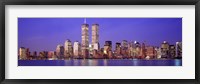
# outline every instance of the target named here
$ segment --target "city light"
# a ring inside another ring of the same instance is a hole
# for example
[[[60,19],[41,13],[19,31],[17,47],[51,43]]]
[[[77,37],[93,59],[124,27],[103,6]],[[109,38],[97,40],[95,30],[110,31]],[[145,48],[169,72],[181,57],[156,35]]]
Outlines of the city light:
[[[21,47],[19,48],[19,52],[18,57],[19,55],[19,60],[56,60],[75,59],[150,59],[181,59],[182,57],[182,42],[176,42],[174,46],[166,41],[164,41],[159,45],[161,46],[153,46],[145,44],[145,42],[132,41],[128,41],[125,39],[120,42],[113,43],[117,45],[113,46],[112,47],[113,42],[111,41],[105,41],[103,47],[100,47],[99,38],[101,34],[99,34],[99,24],[92,24],[91,29],[91,31],[90,31],[89,30],[90,25],[86,23],[86,19],[85,17],[84,22],[81,26],[80,31],[81,29],[81,42],[75,41],[73,44],[72,42],[69,38],[65,38],[67,39],[64,43],[64,45],[60,44],[56,46],[55,44],[55,51],[44,51],[36,52],[37,51],[32,52],[31,53],[29,48]],[[91,45],[89,42],[89,32],[90,32],[91,32]]]

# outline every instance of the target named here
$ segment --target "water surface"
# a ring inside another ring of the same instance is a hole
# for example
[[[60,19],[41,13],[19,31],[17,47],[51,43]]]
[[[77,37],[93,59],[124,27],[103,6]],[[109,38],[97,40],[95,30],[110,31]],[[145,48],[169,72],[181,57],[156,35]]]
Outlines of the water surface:
[[[173,59],[165,60],[167,59],[159,60],[146,60],[130,59],[73,59],[69,60],[18,60],[18,66],[182,66],[182,60],[180,59]]]

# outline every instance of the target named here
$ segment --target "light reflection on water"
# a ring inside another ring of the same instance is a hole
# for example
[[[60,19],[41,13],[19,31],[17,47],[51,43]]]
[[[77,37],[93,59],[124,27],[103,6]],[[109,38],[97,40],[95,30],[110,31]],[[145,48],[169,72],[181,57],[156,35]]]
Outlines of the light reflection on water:
[[[129,59],[73,59],[69,60],[19,60],[18,62],[18,66],[182,66],[182,60],[180,59],[161,60],[145,60]]]
[[[174,64],[175,62],[175,66],[180,66],[180,62],[182,66],[182,60],[175,59],[174,62],[175,60]]]

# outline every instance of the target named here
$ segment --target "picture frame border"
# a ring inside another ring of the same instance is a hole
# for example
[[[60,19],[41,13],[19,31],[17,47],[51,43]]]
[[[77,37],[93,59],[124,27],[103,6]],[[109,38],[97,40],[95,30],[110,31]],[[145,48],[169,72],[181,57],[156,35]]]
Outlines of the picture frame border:
[[[200,46],[198,44],[200,39],[197,37],[199,37],[200,27],[200,0],[1,0],[0,3],[0,47],[1,45],[0,52],[1,56],[0,57],[0,83],[5,84],[18,84],[25,83],[44,84],[50,84],[48,83],[57,84],[64,84],[68,83],[73,84],[81,84],[79,83],[88,84],[94,84],[92,83],[101,84],[108,84],[112,83],[121,84],[121,83],[130,84],[134,83],[139,84],[165,84],[195,84],[200,83],[199,81],[200,77],[199,75],[200,61],[199,55],[200,55],[198,51]],[[195,79],[119,79],[91,79],[75,79],[77,80],[71,79],[5,79],[5,32],[5,6],[7,5],[195,5],[195,44],[196,42],[195,49]]]

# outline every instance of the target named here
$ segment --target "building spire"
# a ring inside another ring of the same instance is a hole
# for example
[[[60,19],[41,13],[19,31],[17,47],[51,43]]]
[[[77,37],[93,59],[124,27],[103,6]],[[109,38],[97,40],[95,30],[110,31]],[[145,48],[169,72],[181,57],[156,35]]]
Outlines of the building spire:
[[[86,25],[86,18],[84,18],[84,22]]]

